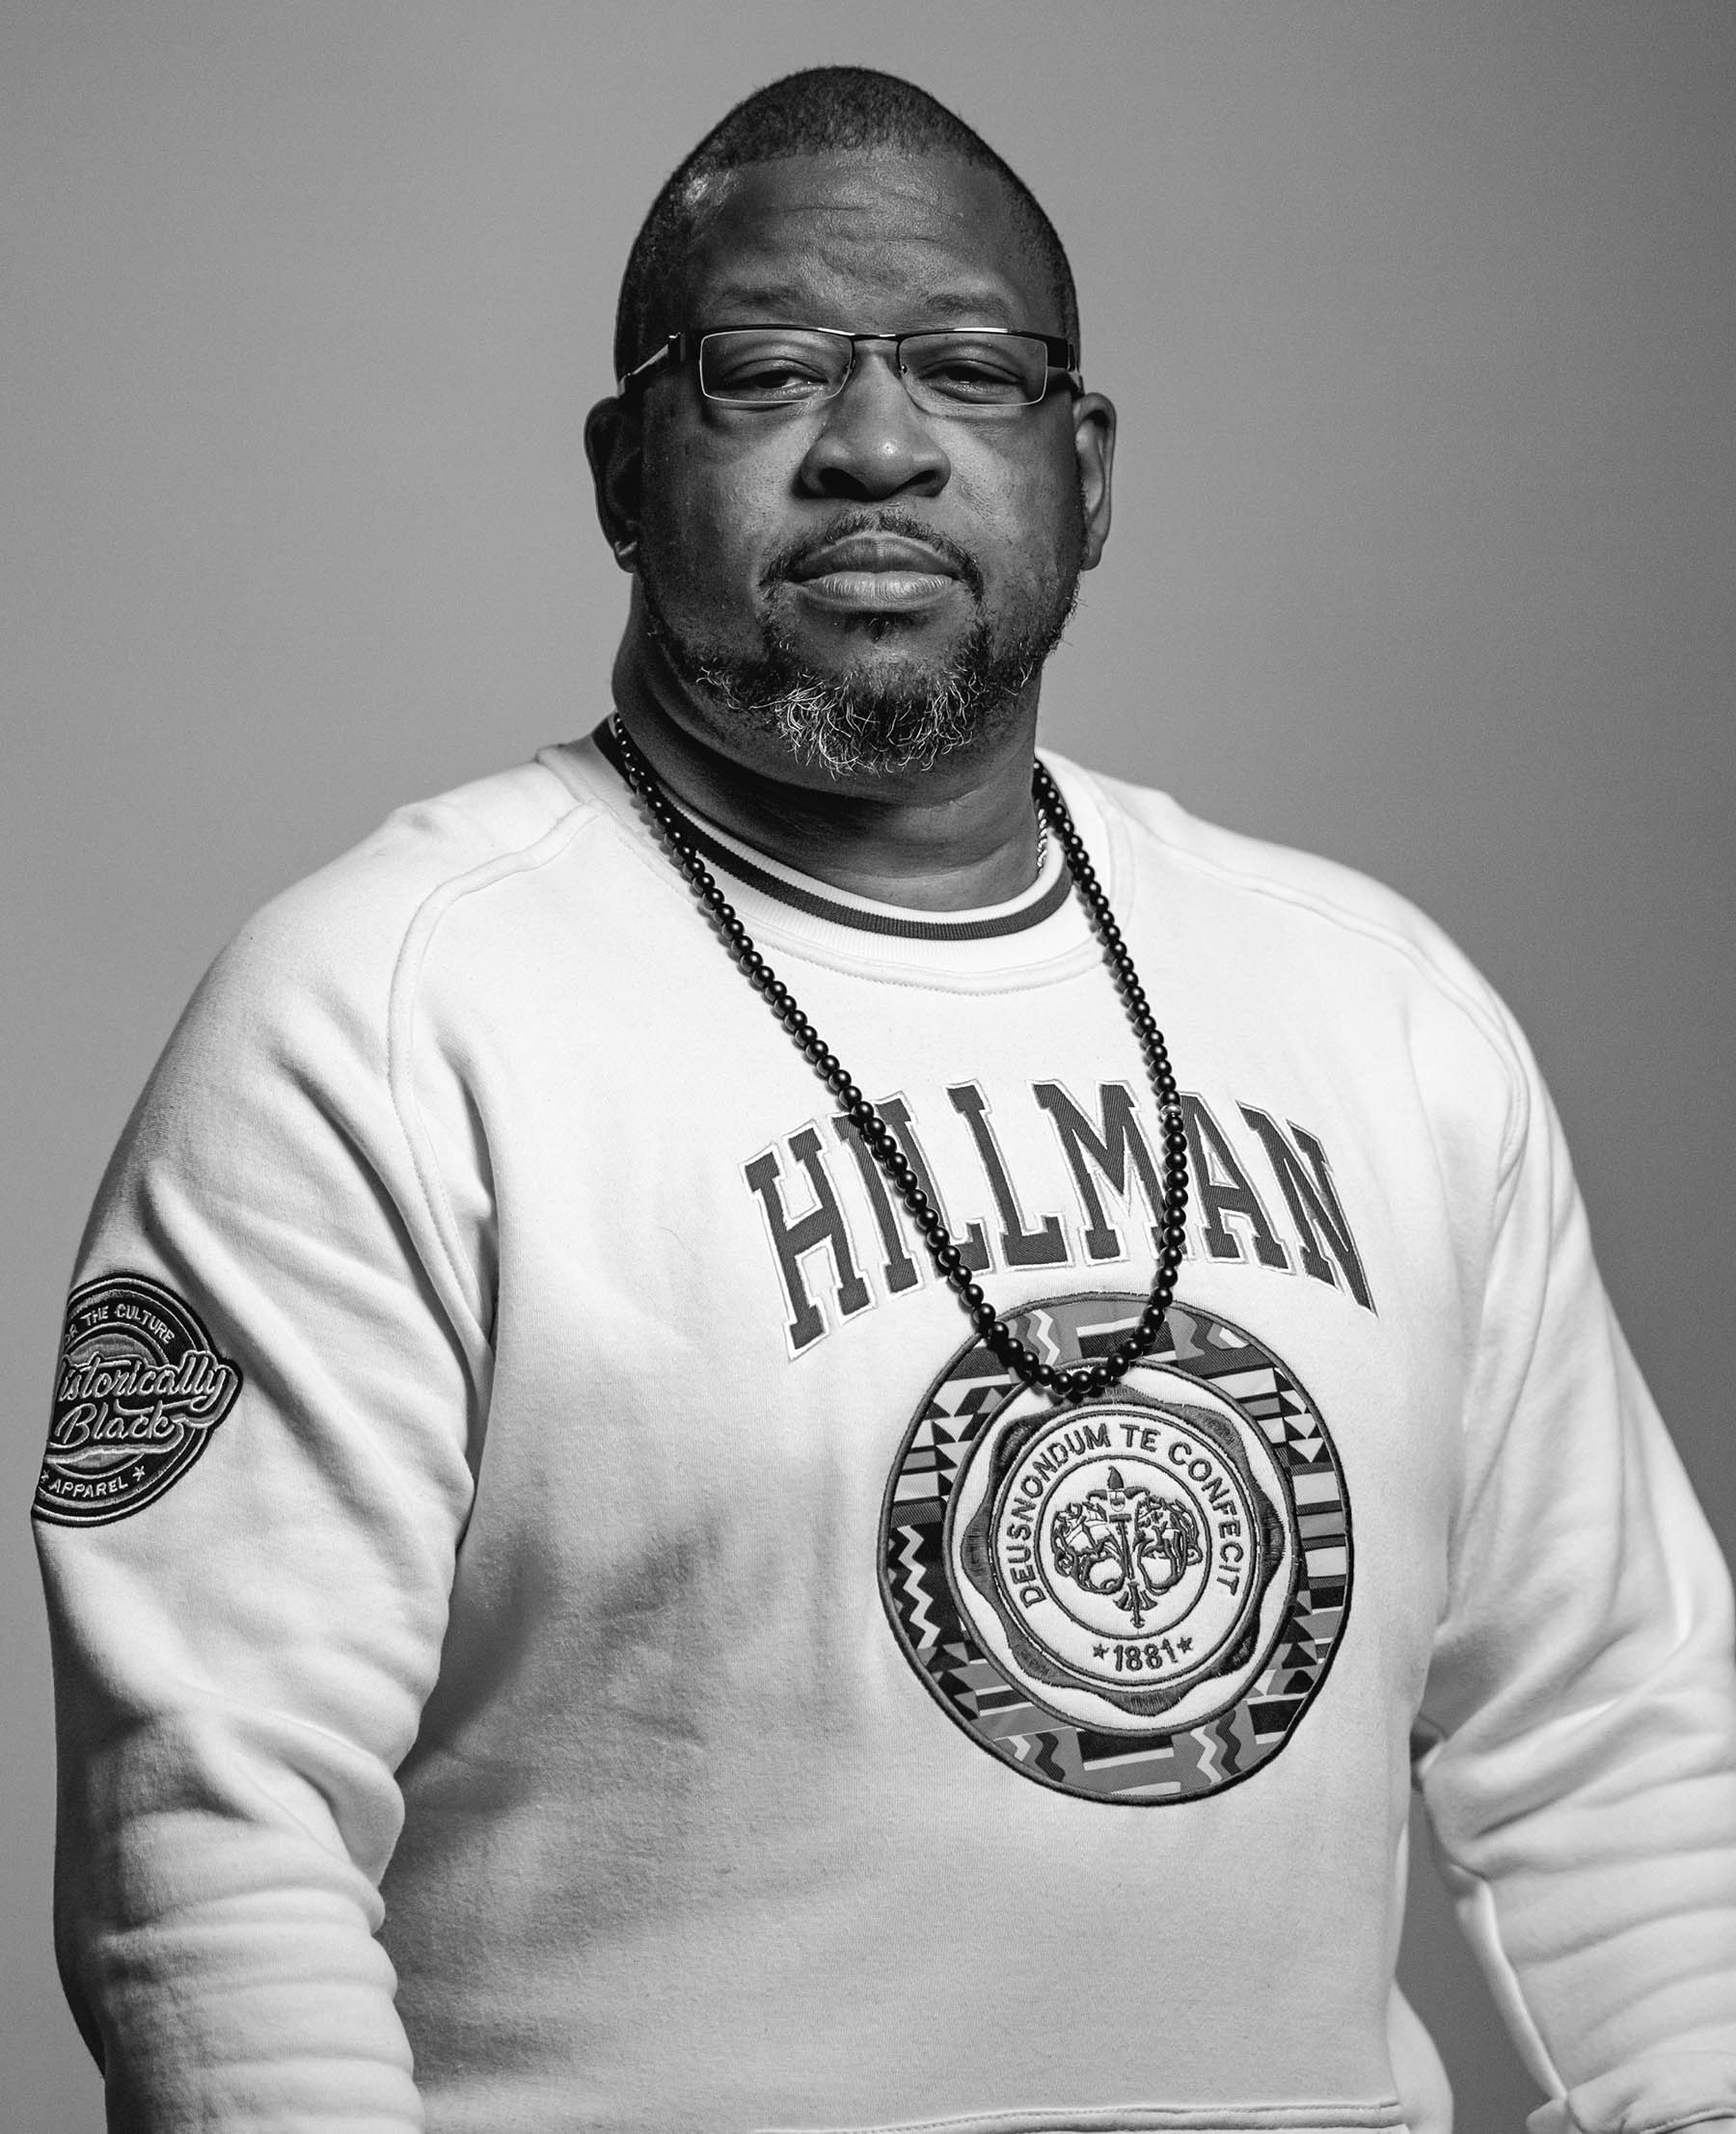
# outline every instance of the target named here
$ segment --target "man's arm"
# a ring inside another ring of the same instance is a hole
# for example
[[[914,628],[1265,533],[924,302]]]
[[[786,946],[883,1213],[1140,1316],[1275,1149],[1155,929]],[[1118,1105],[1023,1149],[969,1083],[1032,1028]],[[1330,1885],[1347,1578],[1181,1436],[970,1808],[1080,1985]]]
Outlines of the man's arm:
[[[422,2124],[390,1964],[377,1940],[378,1880],[397,1836],[401,1806],[394,1779],[436,1671],[486,1379],[486,1344],[435,1237],[416,1163],[387,1086],[386,990],[342,986],[324,969],[287,970],[270,920],[219,964],[185,1017],[108,1174],[76,1277],[87,1306],[68,1351],[38,1532],[52,1620],[62,1762],[56,1929],[68,1993],[107,2077],[110,2126],[138,2134],[289,2124],[345,2134],[402,2134]],[[196,1457],[152,1498],[166,1462],[145,1436],[134,1467],[114,1469],[99,1433],[153,1426],[118,1421],[129,1382],[102,1375],[143,1352],[198,1344],[163,1299],[176,1300],[217,1361],[170,1379],[157,1446],[200,1424],[200,1379],[232,1364],[241,1385]]]
[[[1555,2099],[1532,2117],[1533,2134],[1736,2125],[1736,1711],[1729,1580],[1713,1539],[1605,1299],[1559,1123],[1524,1052],[1527,1079],[1489,1266],[1478,1364],[1464,1419],[1464,1484],[1453,1544],[1451,1595],[1424,1701],[1424,1725],[1435,1739],[1419,1770],[1460,1915],[1523,2051]]]

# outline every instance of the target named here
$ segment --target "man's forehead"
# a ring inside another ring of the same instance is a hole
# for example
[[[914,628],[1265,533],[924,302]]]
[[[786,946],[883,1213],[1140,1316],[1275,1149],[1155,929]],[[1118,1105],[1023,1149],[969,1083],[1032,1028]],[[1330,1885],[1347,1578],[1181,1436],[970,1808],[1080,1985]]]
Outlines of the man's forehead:
[[[901,325],[884,308],[892,303],[915,324],[952,318],[1060,331],[1053,294],[1004,182],[994,172],[948,155],[878,150],[796,156],[741,167],[710,180],[685,281],[690,325],[726,323],[730,317],[802,319],[812,323]],[[852,312],[825,319],[811,315],[813,305],[858,305],[865,300],[879,307],[871,320]]]

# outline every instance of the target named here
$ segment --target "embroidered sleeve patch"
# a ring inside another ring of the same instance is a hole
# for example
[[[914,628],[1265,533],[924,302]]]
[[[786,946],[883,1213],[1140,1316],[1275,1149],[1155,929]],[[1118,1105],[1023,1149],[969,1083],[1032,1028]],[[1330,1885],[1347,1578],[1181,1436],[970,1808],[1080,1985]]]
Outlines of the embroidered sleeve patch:
[[[81,1527],[129,1517],[163,1495],[193,1467],[233,1404],[243,1383],[239,1367],[217,1352],[199,1318],[185,1301],[146,1277],[124,1272],[100,1277],[71,1293],[46,1446],[33,1515],[48,1523]]]

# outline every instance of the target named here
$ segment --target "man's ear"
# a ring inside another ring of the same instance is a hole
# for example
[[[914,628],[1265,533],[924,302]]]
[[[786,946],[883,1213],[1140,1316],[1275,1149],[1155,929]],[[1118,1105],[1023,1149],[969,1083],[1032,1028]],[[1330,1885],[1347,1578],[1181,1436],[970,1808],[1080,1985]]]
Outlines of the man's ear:
[[[1074,439],[1086,534],[1080,567],[1091,570],[1099,561],[1110,529],[1112,472],[1117,418],[1113,403],[1100,393],[1081,393],[1073,405]]]
[[[623,570],[636,569],[640,525],[642,441],[638,411],[618,396],[600,400],[588,413],[584,426],[584,448],[593,477],[597,513],[603,531]]]

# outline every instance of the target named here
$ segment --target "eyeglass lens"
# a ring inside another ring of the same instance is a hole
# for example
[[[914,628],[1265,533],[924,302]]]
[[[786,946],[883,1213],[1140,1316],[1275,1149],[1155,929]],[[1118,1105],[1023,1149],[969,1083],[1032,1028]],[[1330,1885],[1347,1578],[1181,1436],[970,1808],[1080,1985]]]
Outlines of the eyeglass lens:
[[[851,373],[854,352],[850,336],[819,329],[746,328],[706,333],[699,346],[699,383],[705,396],[730,405],[764,408],[801,404],[836,395]],[[945,414],[1029,405],[1044,398],[1050,363],[1044,340],[1032,337],[954,329],[905,337],[899,346],[899,365],[908,392],[919,408]]]

